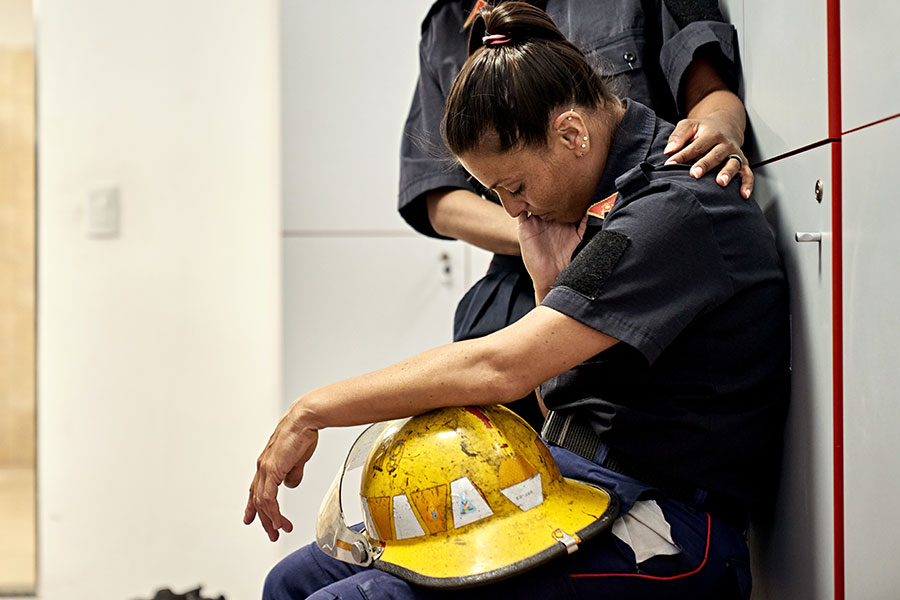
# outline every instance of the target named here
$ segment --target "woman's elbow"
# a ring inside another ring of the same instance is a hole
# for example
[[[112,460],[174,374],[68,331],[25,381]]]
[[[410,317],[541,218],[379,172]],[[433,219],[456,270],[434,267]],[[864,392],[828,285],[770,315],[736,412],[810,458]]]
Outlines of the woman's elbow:
[[[540,382],[534,383],[531,377],[517,369],[497,369],[492,376],[488,378],[484,392],[490,399],[489,404],[503,404],[518,400],[528,395]]]

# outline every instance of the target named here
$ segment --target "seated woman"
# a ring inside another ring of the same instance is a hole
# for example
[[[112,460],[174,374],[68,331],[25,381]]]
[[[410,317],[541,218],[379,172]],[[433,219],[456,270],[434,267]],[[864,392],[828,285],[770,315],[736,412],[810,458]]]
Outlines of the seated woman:
[[[470,174],[498,195],[507,213],[519,219],[519,243],[540,304],[520,321],[485,337],[442,346],[387,368],[312,391],[297,399],[282,419],[260,457],[244,519],[249,524],[257,515],[272,541],[293,526],[279,511],[276,498],[279,486],[297,487],[321,428],[362,424],[418,414],[441,406],[503,404],[538,387],[551,413],[543,433],[563,475],[611,488],[619,498],[622,515],[613,527],[573,553],[506,581],[465,591],[467,597],[614,598],[749,598],[750,577],[744,533],[749,511],[768,497],[775,474],[789,389],[789,333],[786,282],[771,234],[756,203],[743,199],[736,184],[722,188],[711,178],[693,179],[687,166],[665,164],[664,146],[673,127],[639,104],[612,96],[581,54],[542,11],[525,3],[509,2],[483,11],[470,41],[469,56],[449,95],[443,123],[445,144]],[[265,596],[275,598],[432,598],[441,593],[411,585],[384,572],[352,566],[327,557],[312,544],[284,559],[268,577]]]

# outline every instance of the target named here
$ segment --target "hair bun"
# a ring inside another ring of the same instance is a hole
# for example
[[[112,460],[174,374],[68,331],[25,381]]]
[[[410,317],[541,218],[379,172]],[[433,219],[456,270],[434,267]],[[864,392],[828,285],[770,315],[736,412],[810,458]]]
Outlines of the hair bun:
[[[469,55],[456,78],[447,97],[441,129],[446,148],[457,157],[479,147],[489,138],[491,150],[504,151],[517,147],[547,148],[549,122],[554,111],[575,106],[591,108],[618,101],[579,49],[565,38],[545,12],[525,2],[509,1],[482,10],[473,25],[469,40]]]
[[[546,13],[526,2],[518,1],[506,1],[494,6],[487,6],[481,9],[472,26],[469,39],[468,54],[472,54],[479,48],[486,44],[485,39],[490,36],[501,35],[509,39],[501,44],[494,43],[490,45],[503,45],[516,44],[538,39],[559,41],[566,39]]]

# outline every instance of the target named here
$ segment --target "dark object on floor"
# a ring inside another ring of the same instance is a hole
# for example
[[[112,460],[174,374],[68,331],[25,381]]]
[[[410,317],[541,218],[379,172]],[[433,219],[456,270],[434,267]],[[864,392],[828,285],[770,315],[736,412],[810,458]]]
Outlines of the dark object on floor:
[[[157,590],[155,595],[151,600],[225,600],[225,597],[221,595],[216,598],[206,598],[201,595],[202,586],[197,588],[180,594],[173,593],[169,588],[164,588]]]

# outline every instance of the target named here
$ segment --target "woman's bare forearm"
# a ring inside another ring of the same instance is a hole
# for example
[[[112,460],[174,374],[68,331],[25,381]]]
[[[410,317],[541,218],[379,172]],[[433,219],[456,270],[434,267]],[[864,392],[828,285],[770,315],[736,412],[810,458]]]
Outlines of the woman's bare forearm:
[[[492,357],[489,344],[482,339],[455,343],[436,348],[380,370],[316,389],[297,399],[291,409],[299,411],[304,415],[305,424],[317,430],[325,428],[359,425],[419,414],[435,408],[451,406],[493,404],[515,400],[519,392]]]

